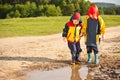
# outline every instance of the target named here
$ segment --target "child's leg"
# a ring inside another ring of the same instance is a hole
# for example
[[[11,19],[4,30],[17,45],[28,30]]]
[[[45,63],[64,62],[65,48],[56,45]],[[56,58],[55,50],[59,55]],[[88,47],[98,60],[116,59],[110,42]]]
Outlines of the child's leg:
[[[88,63],[91,62],[92,58],[92,46],[88,46],[86,47],[87,49],[88,58],[87,61]]]
[[[78,62],[80,54],[82,51],[81,47],[80,46],[80,42],[79,42],[77,43],[76,44],[76,50],[77,50],[76,55],[76,59]]]
[[[98,54],[98,47],[93,47],[94,53],[94,64],[98,64],[99,63]]]
[[[75,63],[76,59],[76,54],[77,50],[76,52],[76,47],[74,43],[72,43],[68,42],[68,46],[71,52],[72,58],[72,62]]]

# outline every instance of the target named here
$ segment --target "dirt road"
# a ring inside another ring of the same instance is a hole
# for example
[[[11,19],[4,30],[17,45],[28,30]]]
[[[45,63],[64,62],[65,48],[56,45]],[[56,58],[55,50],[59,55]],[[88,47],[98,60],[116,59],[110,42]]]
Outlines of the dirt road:
[[[22,80],[23,76],[29,71],[36,69],[38,69],[47,70],[61,67],[69,65],[69,63],[68,65],[71,56],[69,50],[67,46],[67,43],[62,40],[61,34],[54,34],[56,35],[42,36],[24,37],[19,37],[1,38],[0,41],[0,80]],[[104,66],[104,60],[106,59],[120,61],[120,26],[117,27],[109,28],[108,27],[106,34],[106,40],[100,44],[99,49],[100,50],[99,54],[101,61],[100,59],[100,64],[103,64]],[[81,58],[86,61],[87,55],[85,48],[85,45],[82,37],[81,42],[81,46],[83,50],[83,51],[81,54]],[[111,57],[111,56],[115,56],[116,57]],[[109,54],[109,58],[108,56]]]

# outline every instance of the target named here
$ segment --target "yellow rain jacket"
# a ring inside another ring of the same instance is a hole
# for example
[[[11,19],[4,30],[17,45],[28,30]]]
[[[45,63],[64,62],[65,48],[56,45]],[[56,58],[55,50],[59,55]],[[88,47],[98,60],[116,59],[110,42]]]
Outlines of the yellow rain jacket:
[[[66,37],[68,41],[69,42],[73,43],[74,41],[75,43],[79,42],[80,38],[80,33],[82,25],[80,24],[76,26],[74,25],[72,21],[69,21],[66,25],[66,26],[63,31],[63,37]]]
[[[100,25],[100,34],[97,34],[96,37],[96,43],[98,43],[99,39],[101,34],[105,34],[105,30],[106,32],[105,28],[105,24],[101,16],[98,16],[98,20]],[[87,32],[86,34],[87,26],[87,21],[89,18],[89,16],[87,16],[84,22],[83,26],[81,30],[81,33],[83,33],[85,42],[87,41]]]

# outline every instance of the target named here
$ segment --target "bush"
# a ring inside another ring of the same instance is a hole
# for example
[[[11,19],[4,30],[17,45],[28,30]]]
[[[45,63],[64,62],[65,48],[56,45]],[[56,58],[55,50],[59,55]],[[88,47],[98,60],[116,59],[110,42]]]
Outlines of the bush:
[[[99,7],[98,10],[99,8],[99,13],[100,15],[104,15],[104,12],[103,7]]]
[[[36,12],[35,14],[37,7],[35,3],[36,2],[32,2],[32,4],[31,2],[29,6],[28,4],[29,10],[30,15],[29,13],[29,15],[30,17],[35,16],[36,16]]]
[[[36,11],[36,15],[39,16],[44,16],[45,15],[44,6],[45,5],[39,5]]]
[[[65,16],[69,16],[72,15],[75,10],[75,8],[73,4],[68,4],[67,6],[66,4],[62,10],[62,14]]]
[[[116,14],[119,15],[120,15],[120,7],[116,7],[115,10]]]
[[[6,4],[4,5],[0,5],[0,18],[6,18],[7,13],[9,13],[13,8],[13,6],[11,5]]]
[[[14,11],[11,11],[11,12],[7,14],[6,18],[16,18],[20,17],[20,14],[18,10]]]
[[[62,14],[61,8],[59,6],[57,7],[56,8],[56,14],[57,16],[61,16]]]
[[[60,16],[61,15],[61,11],[60,7],[56,7],[55,5],[46,5],[44,9],[45,11],[45,15],[48,16]]]
[[[28,8],[26,5],[18,4],[16,4],[14,10],[18,10],[21,15],[20,17],[28,17],[29,13],[27,12]]]
[[[116,13],[114,8],[104,8],[104,13],[110,15],[112,14],[113,15],[117,14]]]

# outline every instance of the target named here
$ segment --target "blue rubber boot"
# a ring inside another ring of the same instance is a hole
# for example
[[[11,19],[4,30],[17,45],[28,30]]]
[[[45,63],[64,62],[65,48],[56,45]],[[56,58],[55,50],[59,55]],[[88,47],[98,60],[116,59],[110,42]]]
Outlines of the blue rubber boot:
[[[94,54],[95,59],[94,60],[94,64],[98,64],[99,63],[98,54]]]
[[[88,58],[87,62],[90,63],[92,59],[92,54],[90,53],[88,53]]]
[[[74,65],[76,61],[76,55],[74,54],[72,54],[72,59],[71,64]]]
[[[79,59],[80,53],[77,53],[76,56],[76,64],[80,64],[81,62],[80,57]]]

